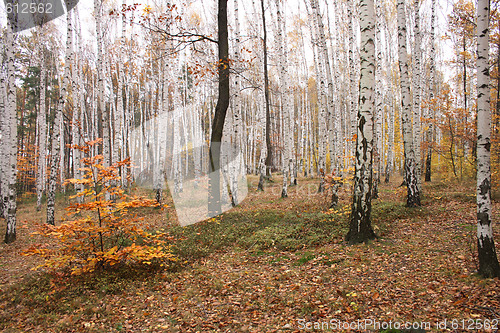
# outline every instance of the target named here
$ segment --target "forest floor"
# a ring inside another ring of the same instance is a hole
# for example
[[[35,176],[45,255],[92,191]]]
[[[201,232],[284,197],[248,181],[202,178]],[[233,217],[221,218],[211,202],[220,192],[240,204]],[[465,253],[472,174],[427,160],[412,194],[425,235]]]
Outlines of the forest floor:
[[[373,201],[373,226],[379,238],[367,244],[348,246],[342,241],[347,229],[350,201],[347,189],[343,190],[338,208],[329,211],[327,196],[316,193],[317,180],[299,179],[299,185],[290,188],[289,198],[281,200],[279,176],[262,194],[255,190],[256,178],[250,177],[251,186],[248,196],[240,206],[215,219],[184,228],[165,225],[179,239],[173,246],[181,264],[174,270],[158,272],[120,272],[66,279],[30,270],[38,264],[36,257],[24,257],[19,254],[34,242],[30,232],[43,215],[35,211],[33,201],[26,200],[19,205],[18,241],[10,245],[0,245],[0,331],[7,332],[292,332],[321,326],[332,330],[358,320],[373,319],[379,326],[361,326],[350,331],[369,331],[408,322],[433,331],[444,330],[444,320],[449,331],[464,331],[470,328],[491,331],[500,326],[500,281],[496,279],[481,279],[476,275],[475,198],[473,184],[438,181],[423,185],[424,195],[422,208],[409,209],[404,206],[405,188],[398,187],[402,179],[395,178],[390,184],[381,184],[380,198]],[[173,214],[173,210],[148,212],[147,218],[159,224]],[[500,220],[500,204],[495,201],[495,222]],[[495,223],[495,235],[498,243],[500,230]],[[2,219],[0,228],[6,227]]]

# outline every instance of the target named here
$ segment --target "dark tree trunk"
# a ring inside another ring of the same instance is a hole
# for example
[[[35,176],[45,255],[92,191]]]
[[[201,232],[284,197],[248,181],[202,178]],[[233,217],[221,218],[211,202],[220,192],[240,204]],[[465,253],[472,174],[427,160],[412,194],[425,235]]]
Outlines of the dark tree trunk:
[[[259,178],[258,189],[260,191],[264,191],[264,175],[261,173]]]
[[[219,80],[218,100],[216,105],[214,117],[212,125],[212,129],[209,153],[209,168],[210,172],[209,181],[209,199],[208,208],[210,217],[222,213],[221,198],[220,171],[220,158],[223,129],[230,98],[229,85],[229,79],[228,38],[227,11],[227,0],[218,0],[218,46],[219,62],[218,66]]]
[[[433,149],[429,148],[427,154],[426,160],[425,179],[426,182],[430,182],[431,180],[431,172],[432,154],[432,150]]]
[[[267,42],[267,34],[265,17],[264,0],[261,0],[262,15],[263,29],[263,42],[264,64],[264,92],[265,96],[266,118],[266,129],[265,133],[266,139],[267,155],[265,163],[266,167],[266,176],[270,178],[273,165],[273,149],[270,138],[271,134],[271,117],[270,113],[269,90],[268,67]]]

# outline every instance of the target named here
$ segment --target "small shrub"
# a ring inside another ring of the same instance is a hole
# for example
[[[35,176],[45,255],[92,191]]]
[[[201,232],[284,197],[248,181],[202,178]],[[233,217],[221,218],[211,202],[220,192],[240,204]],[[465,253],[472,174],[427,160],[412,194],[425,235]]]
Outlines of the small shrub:
[[[100,270],[125,266],[163,267],[176,260],[172,254],[168,242],[172,239],[162,232],[152,233],[141,228],[140,223],[141,219],[131,213],[135,210],[146,207],[154,207],[158,205],[155,200],[129,196],[120,187],[113,185],[119,183],[118,171],[120,167],[129,165],[128,159],[107,167],[102,166],[103,155],[82,158],[84,175],[83,179],[68,179],[67,184],[84,185],[84,189],[71,198],[77,198],[78,203],[73,203],[67,208],[68,214],[68,220],[57,226],[47,225],[41,225],[35,233],[46,237],[52,240],[32,247],[26,251],[24,255],[40,255],[45,261],[36,268],[45,268],[58,271],[68,271],[73,275],[79,275]],[[83,146],[74,146],[89,156],[93,145],[100,144],[101,140],[89,142]]]

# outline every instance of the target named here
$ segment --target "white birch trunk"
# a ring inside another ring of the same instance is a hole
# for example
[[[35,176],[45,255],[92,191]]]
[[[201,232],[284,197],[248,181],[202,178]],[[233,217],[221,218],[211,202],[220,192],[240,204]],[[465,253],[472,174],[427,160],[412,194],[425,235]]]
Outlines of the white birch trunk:
[[[478,56],[477,61],[477,89],[478,93],[477,102],[478,106],[477,119],[477,217],[478,221],[477,230],[479,269],[479,273],[485,277],[500,277],[500,267],[496,254],[492,228],[491,185],[490,153],[491,145],[491,121],[490,98],[489,59],[489,25],[490,5],[489,0],[479,0],[477,8],[477,52]]]
[[[401,115],[402,131],[404,144],[405,166],[405,178],[407,186],[407,206],[410,207],[420,206],[420,195],[417,183],[417,170],[415,156],[413,131],[411,117],[411,106],[410,85],[408,73],[407,48],[407,30],[406,23],[405,4],[404,0],[398,0],[397,5],[398,35],[398,41],[399,61],[402,101],[402,110]]]
[[[105,167],[109,167],[111,163],[110,158],[110,132],[109,113],[106,106],[105,93],[105,68],[106,70],[105,56],[103,50],[102,23],[102,14],[103,0],[94,0],[94,11],[96,28],[97,50],[97,60],[96,58],[97,66],[98,84],[97,105],[98,111],[102,118],[102,136],[103,142],[102,146],[103,164]]]
[[[277,14],[277,31],[278,63],[280,86],[280,93],[283,118],[282,116],[283,123],[282,127],[283,133],[282,137],[284,149],[282,155],[282,162],[283,182],[281,195],[282,199],[288,197],[288,178],[290,174],[290,167],[293,163],[292,154],[293,136],[290,132],[291,122],[290,118],[293,111],[293,105],[291,105],[289,87],[289,78],[287,62],[287,45],[285,17],[281,3],[281,1],[276,0]]]
[[[436,0],[431,0],[431,34],[430,38],[431,48],[429,58],[430,65],[429,66],[430,77],[429,100],[433,105],[433,101],[435,93],[435,26],[435,21],[436,13],[435,15]],[[431,181],[432,149],[432,143],[435,136],[434,133],[434,126],[433,122],[434,116],[434,112],[432,107],[429,106],[427,116],[430,121],[428,126],[427,137],[427,142],[428,146],[427,151],[425,173],[425,181]]]
[[[47,149],[46,145],[47,131],[47,125],[46,116],[47,112],[46,107],[46,87],[47,71],[45,55],[45,49],[44,45],[41,45],[40,58],[41,58],[40,65],[41,68],[40,73],[40,94],[39,109],[37,115],[38,141],[38,154],[37,177],[36,181],[37,201],[37,211],[41,211],[41,204],[42,198],[46,185],[46,157]]]
[[[6,110],[6,117],[7,133],[6,148],[7,152],[5,156],[7,163],[6,173],[7,191],[3,196],[7,195],[7,200],[4,208],[6,211],[6,224],[5,243],[10,243],[16,240],[16,220],[17,206],[16,202],[17,196],[16,189],[17,167],[17,128],[15,70],[14,62],[15,60],[15,42],[11,26],[8,22],[6,32],[6,55],[8,75],[6,100],[5,104]]]
[[[7,220],[7,215],[8,183],[8,169],[7,156],[8,152],[7,145],[9,141],[10,129],[10,125],[8,125],[8,117],[6,105],[7,101],[7,92],[6,73],[0,71],[0,216]],[[3,56],[0,54],[0,61],[4,62]],[[5,42],[5,34],[2,38],[2,42]]]
[[[421,193],[421,147],[420,149],[421,141],[421,65],[421,43],[420,20],[420,5],[419,0],[415,0],[414,4],[415,16],[415,24],[414,28],[415,40],[415,54],[413,57],[414,84],[413,111],[413,124],[414,134],[415,150],[416,172],[418,192]]]
[[[66,55],[64,69],[63,79],[60,85],[60,94],[57,106],[53,129],[53,138],[51,152],[51,156],[50,175],[47,194],[47,223],[53,225],[55,224],[55,196],[57,180],[58,164],[60,169],[59,172],[64,174],[64,169],[60,162],[64,159],[62,152],[64,149],[62,138],[64,137],[63,124],[63,113],[65,105],[67,101],[68,87],[70,87],[71,82],[70,77],[71,77],[70,68],[73,52],[72,11],[68,11],[67,16],[67,34]]]
[[[373,172],[372,168],[373,158],[372,152],[373,148],[373,111],[375,107],[375,98],[374,94],[375,78],[375,9],[373,0],[360,0],[360,21],[361,35],[360,58],[361,67],[358,118],[357,124],[356,157],[353,199],[350,221],[350,229],[345,239],[351,244],[363,242],[376,237],[371,226],[371,197]]]

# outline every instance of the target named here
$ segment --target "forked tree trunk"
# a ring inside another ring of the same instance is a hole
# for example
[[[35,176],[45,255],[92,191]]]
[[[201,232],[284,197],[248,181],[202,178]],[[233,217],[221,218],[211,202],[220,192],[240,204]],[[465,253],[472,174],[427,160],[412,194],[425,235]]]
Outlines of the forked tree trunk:
[[[373,171],[372,169],[373,157],[372,153],[373,145],[373,111],[375,107],[374,98],[375,72],[375,38],[374,31],[375,13],[373,0],[360,0],[360,9],[361,45],[360,53],[361,69],[360,82],[359,103],[357,127],[356,152],[353,199],[350,220],[350,228],[345,240],[351,244],[361,243],[376,237],[371,225],[371,198]]]
[[[479,270],[479,274],[485,277],[500,277],[500,266],[497,258],[493,236],[491,221],[492,212],[491,201],[491,185],[490,152],[491,144],[490,131],[491,121],[489,75],[489,21],[490,5],[489,0],[479,0],[477,7],[477,52],[478,56],[477,61],[477,89],[478,93],[477,102],[478,111],[477,112],[477,215],[478,223],[477,227]]]

